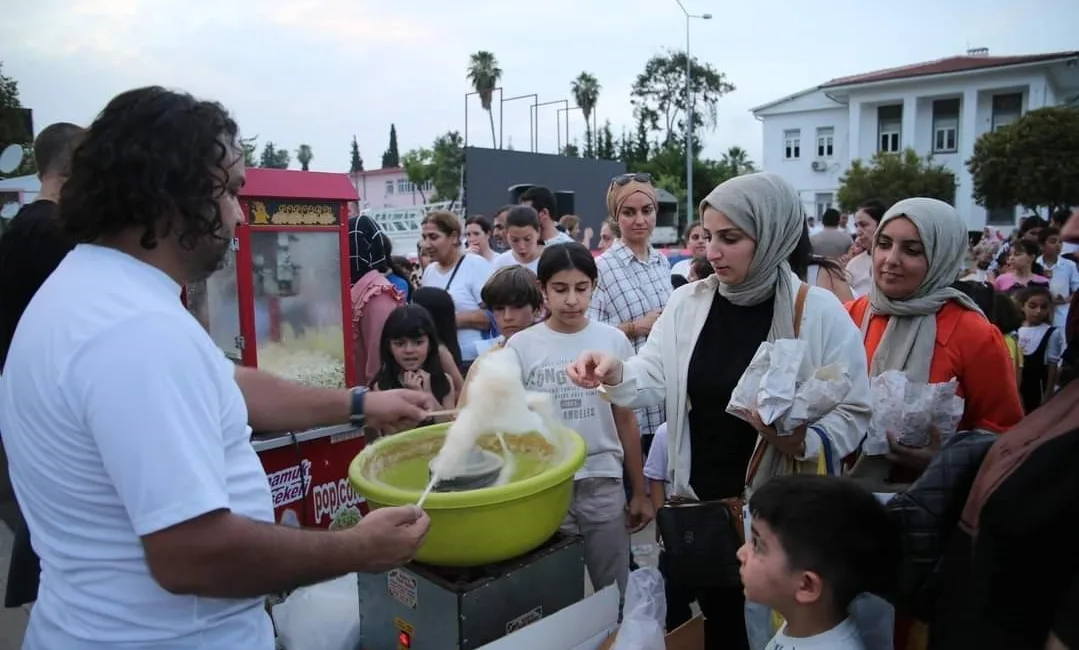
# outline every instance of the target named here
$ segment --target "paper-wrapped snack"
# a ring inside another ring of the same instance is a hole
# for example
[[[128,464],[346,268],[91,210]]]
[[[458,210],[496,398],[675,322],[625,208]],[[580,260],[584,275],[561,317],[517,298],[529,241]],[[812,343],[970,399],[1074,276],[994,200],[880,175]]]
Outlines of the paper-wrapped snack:
[[[816,370],[813,375],[798,387],[791,409],[778,429],[779,435],[786,435],[793,432],[798,426],[814,423],[841,403],[850,390],[852,382],[846,367],[836,364],[831,364]]]
[[[797,391],[799,370],[806,352],[806,345],[804,341],[796,339],[781,339],[773,342],[768,368],[761,379],[756,398],[756,407],[761,421],[766,425],[772,426],[780,422],[789,412],[794,402]]]
[[[964,412],[965,402],[955,394],[959,384],[955,381],[931,384],[909,382],[902,371],[888,371],[875,377],[871,383],[873,395],[874,407],[869,433],[863,447],[863,452],[869,455],[882,455],[888,452],[887,432],[893,433],[901,445],[916,448],[928,446],[931,441],[931,429],[936,428],[943,440],[955,432]]]
[[[889,450],[887,435],[889,431],[895,432],[900,430],[908,381],[903,371],[886,371],[872,378],[871,385],[873,408],[870,425],[862,450],[867,455],[886,455]]]
[[[757,407],[756,403],[758,390],[761,384],[762,378],[769,368],[773,344],[766,341],[761,344],[733,391],[726,409],[728,413],[747,421],[749,420],[749,416]]]

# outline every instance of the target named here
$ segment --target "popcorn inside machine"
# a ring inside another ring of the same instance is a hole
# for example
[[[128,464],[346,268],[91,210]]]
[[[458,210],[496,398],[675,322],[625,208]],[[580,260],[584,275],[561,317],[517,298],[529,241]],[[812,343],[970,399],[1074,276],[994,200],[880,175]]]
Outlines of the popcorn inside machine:
[[[246,184],[240,197],[246,220],[238,229],[224,266],[203,282],[187,286],[188,307],[229,357],[244,365],[259,368],[291,380],[315,386],[344,387],[353,385],[355,374],[353,366],[347,227],[349,202],[358,200],[356,191],[347,175],[257,168],[247,170]]]

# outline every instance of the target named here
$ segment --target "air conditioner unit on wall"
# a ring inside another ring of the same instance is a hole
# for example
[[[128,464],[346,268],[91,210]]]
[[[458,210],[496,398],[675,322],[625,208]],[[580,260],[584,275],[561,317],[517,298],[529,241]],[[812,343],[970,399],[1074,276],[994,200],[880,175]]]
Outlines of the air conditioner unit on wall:
[[[822,172],[827,170],[827,163],[822,160],[816,160],[811,162],[811,167],[813,171]]]

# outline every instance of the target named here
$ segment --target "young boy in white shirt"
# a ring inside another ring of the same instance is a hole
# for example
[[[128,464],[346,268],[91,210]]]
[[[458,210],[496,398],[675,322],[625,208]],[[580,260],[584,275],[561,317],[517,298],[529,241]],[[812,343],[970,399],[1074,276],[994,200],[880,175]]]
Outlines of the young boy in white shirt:
[[[830,476],[798,475],[773,478],[755,491],[750,500],[751,536],[738,552],[746,599],[769,606],[786,620],[765,650],[864,650],[865,646],[848,611],[855,597],[864,592],[885,593],[895,581],[901,551],[898,527],[874,495],[848,480]]]

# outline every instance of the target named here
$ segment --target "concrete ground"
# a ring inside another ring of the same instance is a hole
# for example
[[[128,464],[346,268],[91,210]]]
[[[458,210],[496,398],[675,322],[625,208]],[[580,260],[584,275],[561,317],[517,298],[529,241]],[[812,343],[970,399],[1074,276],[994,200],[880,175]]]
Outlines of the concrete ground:
[[[19,608],[8,609],[0,608],[0,650],[20,650],[29,615],[30,605]],[[658,549],[655,539],[654,527],[650,526],[634,536],[632,541],[634,556],[639,564],[655,566],[658,555]],[[13,534],[6,524],[0,521],[0,599],[5,590],[13,538]],[[591,594],[591,588],[586,579],[586,589]]]

